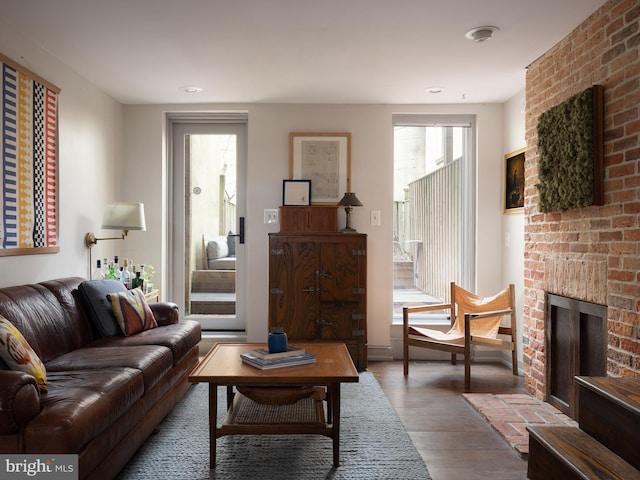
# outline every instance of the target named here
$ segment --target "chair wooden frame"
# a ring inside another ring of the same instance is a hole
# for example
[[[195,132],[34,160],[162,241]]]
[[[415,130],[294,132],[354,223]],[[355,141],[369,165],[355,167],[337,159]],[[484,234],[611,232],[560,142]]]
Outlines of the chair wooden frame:
[[[409,347],[414,346],[432,349],[451,353],[452,364],[457,364],[457,355],[463,355],[465,366],[465,375],[464,379],[465,391],[470,391],[470,370],[472,346],[477,345],[510,350],[512,354],[512,369],[514,375],[518,375],[515,304],[515,286],[511,284],[496,296],[486,298],[495,298],[508,295],[509,308],[498,310],[490,310],[477,308],[472,312],[459,312],[456,300],[456,290],[462,290],[474,296],[476,296],[451,282],[451,302],[439,304],[408,306],[403,307],[403,349],[404,377],[408,376],[409,356]],[[464,315],[464,337],[452,339],[437,339],[429,337],[414,328],[415,326],[410,324],[410,314],[420,312],[450,310],[451,327],[453,330],[457,315]],[[499,325],[496,338],[483,337],[471,334],[472,330],[472,322],[493,317],[502,317],[510,316],[510,326]],[[498,335],[509,336],[509,339],[498,338]]]

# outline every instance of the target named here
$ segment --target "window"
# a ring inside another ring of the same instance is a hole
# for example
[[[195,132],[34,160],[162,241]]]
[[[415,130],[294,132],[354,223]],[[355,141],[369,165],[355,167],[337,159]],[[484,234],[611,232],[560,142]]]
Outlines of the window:
[[[395,115],[394,123],[394,297],[400,291],[415,291],[428,297],[420,300],[448,300],[449,282],[454,281],[466,288],[473,290],[475,256],[475,223],[473,141],[474,118],[469,116]]]

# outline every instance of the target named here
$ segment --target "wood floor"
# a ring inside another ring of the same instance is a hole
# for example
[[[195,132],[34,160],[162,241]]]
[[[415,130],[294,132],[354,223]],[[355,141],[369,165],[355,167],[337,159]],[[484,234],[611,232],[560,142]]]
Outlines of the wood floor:
[[[422,456],[433,480],[470,480],[474,479],[507,480],[526,480],[527,462],[520,457],[465,400],[461,395],[464,391],[463,364],[453,365],[447,362],[411,362],[407,379],[403,376],[402,361],[384,362],[369,361],[368,371],[372,372],[400,417],[414,444]],[[513,376],[510,368],[498,364],[474,363],[471,370],[472,393],[525,393],[522,376]]]

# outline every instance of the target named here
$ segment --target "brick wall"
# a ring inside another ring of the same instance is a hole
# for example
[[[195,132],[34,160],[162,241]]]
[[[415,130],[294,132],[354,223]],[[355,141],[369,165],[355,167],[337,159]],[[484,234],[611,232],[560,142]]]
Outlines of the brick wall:
[[[640,147],[640,0],[611,0],[606,3],[562,41],[528,67],[526,87],[526,141],[524,315],[524,341],[523,356],[526,389],[540,398],[544,398],[544,379],[545,357],[544,345],[545,291],[607,305],[608,309],[608,333],[607,370],[609,376],[640,376]],[[559,213],[541,213],[538,206],[537,178],[537,119],[544,111],[594,84],[604,85],[605,113],[605,202],[603,206],[596,206]]]

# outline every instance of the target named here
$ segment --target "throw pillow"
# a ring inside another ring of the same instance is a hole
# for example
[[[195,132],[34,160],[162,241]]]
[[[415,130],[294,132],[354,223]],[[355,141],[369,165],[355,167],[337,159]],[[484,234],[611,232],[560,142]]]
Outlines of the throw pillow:
[[[105,280],[96,280],[84,281],[78,286],[78,290],[93,323],[100,336],[104,337],[113,336],[121,336],[122,332],[114,315],[110,302],[107,297],[108,294],[127,290],[123,283],[114,279],[109,279]]]
[[[139,332],[157,327],[157,323],[153,314],[146,301],[144,294],[139,288],[131,290],[109,294],[108,297],[115,316],[125,336],[129,336]]]
[[[228,252],[228,256],[233,257],[237,256],[236,255],[236,235],[234,235],[232,231],[229,231],[227,235]]]
[[[217,237],[207,242],[207,258],[209,261],[228,256],[229,252],[229,249],[226,237]]]
[[[13,324],[0,314],[0,356],[10,369],[25,372],[35,377],[39,389],[42,393],[47,391],[47,382],[45,366],[23,336]]]

